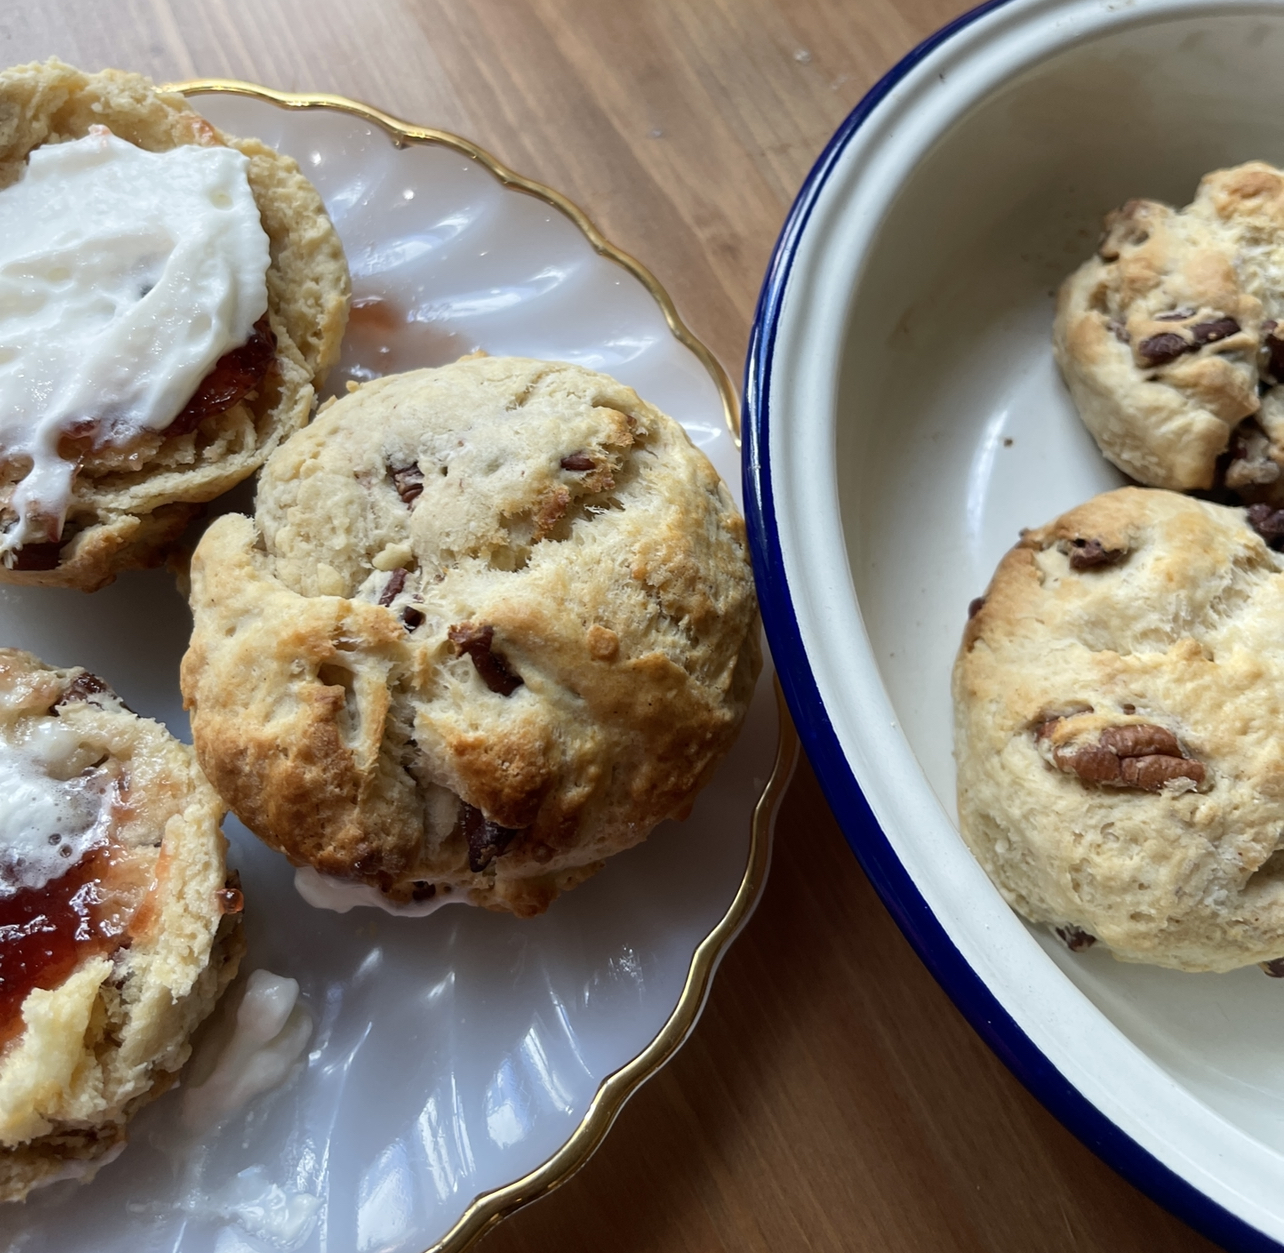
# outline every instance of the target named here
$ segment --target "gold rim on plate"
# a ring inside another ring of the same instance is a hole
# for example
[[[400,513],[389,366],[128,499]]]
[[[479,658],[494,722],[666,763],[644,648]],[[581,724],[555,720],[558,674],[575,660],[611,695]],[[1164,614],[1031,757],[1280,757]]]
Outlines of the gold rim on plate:
[[[585,1164],[604,1138],[627,1099],[674,1055],[696,1024],[718,962],[751,913],[765,884],[770,857],[772,820],[798,760],[799,742],[777,681],[775,685],[779,738],[772,772],[752,815],[750,849],[744,876],[725,915],[696,948],[678,1002],[659,1034],[639,1055],[602,1081],[582,1121],[561,1148],[540,1167],[507,1185],[478,1195],[440,1241],[425,1253],[463,1253],[508,1214],[560,1186]],[[418,143],[446,146],[481,164],[504,185],[549,203],[575,223],[597,253],[621,266],[641,282],[662,310],[672,334],[700,360],[716,385],[735,446],[740,447],[739,413],[735,389],[717,357],[687,328],[666,290],[642,263],[607,240],[579,206],[549,186],[521,176],[473,142],[443,130],[412,125],[358,101],[326,93],[289,93],[235,80],[203,79],[166,84],[162,89],[189,95],[220,93],[253,97],[287,109],[330,109],[355,115],[385,130],[398,148]]]

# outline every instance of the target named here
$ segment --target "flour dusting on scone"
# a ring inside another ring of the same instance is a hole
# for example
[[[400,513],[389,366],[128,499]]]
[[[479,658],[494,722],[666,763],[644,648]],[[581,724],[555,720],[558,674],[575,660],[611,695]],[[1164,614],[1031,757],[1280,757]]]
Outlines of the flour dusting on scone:
[[[1284,173],[1259,161],[1206,175],[1192,204],[1179,211],[1152,200],[1132,200],[1106,218],[1106,232],[1096,255],[1066,280],[1060,292],[1054,330],[1054,352],[1079,412],[1106,457],[1140,483],[1179,490],[1226,488],[1245,501],[1284,501],[1284,235]]]
[[[220,801],[196,765],[193,753],[156,723],[131,714],[102,680],[83,669],[51,669],[25,653],[0,648],[0,1201],[21,1200],[32,1188],[67,1178],[88,1179],[124,1146],[128,1118],[140,1105],[169,1088],[189,1054],[189,1038],[234,975],[243,949],[240,890],[226,878]]]
[[[959,816],[962,835],[1009,903],[1032,922],[1049,924],[1075,949],[1100,939],[1120,958],[1194,971],[1225,970],[1284,957],[1284,559],[1251,526],[1245,510],[1207,503],[1165,491],[1126,488],[1096,497],[1046,526],[1027,532],[1002,562],[967,623],[953,678]]]
[[[257,141],[224,136],[177,94],[158,91],[142,76],[110,70],[90,75],[53,60],[0,72],[0,581],[95,590],[127,568],[157,564],[203,504],[253,474],[279,442],[308,421],[317,389],[337,355],[348,311],[349,279],[341,245],[317,192],[293,161]]]
[[[401,903],[452,891],[491,907],[532,915],[668,816],[680,816],[735,739],[760,665],[756,607],[742,521],[722,480],[679,426],[612,378],[579,367],[524,359],[482,358],[372,381],[329,407],[274,455],[262,474],[255,518],[227,515],[208,528],[191,562],[194,635],[181,672],[198,755],[213,784],[250,829],[301,865],[376,888]]]

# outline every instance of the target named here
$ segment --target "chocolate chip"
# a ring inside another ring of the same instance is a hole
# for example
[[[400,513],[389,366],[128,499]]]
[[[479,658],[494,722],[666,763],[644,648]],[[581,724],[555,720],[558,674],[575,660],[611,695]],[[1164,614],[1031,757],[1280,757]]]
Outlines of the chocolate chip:
[[[1196,343],[1200,345],[1216,342],[1229,337],[1240,332],[1241,328],[1237,320],[1228,316],[1198,324],[1189,329]]]
[[[1139,356],[1147,366],[1160,366],[1171,362],[1183,355],[1196,350],[1197,345],[1177,333],[1165,332],[1143,339],[1138,347]]]
[[[1072,924],[1066,925],[1054,928],[1056,934],[1063,942],[1071,952],[1080,953],[1090,948],[1097,942],[1096,937]]]
[[[1269,976],[1275,978],[1284,978],[1284,958],[1279,958],[1259,963],[1259,967]]]
[[[420,626],[424,620],[425,615],[420,610],[408,605],[402,611],[401,617],[403,624],[408,632],[412,632]]]
[[[506,658],[493,650],[494,627],[488,624],[478,625],[469,621],[448,627],[448,638],[455,647],[458,656],[467,653],[479,674],[491,691],[509,697],[525,681],[509,668]]]
[[[1284,547],[1284,509],[1275,509],[1266,504],[1256,504],[1249,507],[1246,515],[1248,523],[1266,542],[1271,547],[1278,550]]]
[[[1063,772],[1075,774],[1084,782],[1158,792],[1173,780],[1186,779],[1196,786],[1203,784],[1207,774],[1205,765],[1184,755],[1175,736],[1165,728],[1149,724],[1128,724],[1103,728],[1096,743],[1052,748],[1052,763]],[[1036,729],[1036,738],[1047,738],[1059,719],[1053,719]]]
[[[414,463],[403,467],[389,467],[389,473],[394,486],[403,502],[409,507],[423,492],[424,476],[418,464]]]
[[[80,672],[68,685],[54,707],[55,710],[64,705],[75,702],[82,702],[98,703],[92,701],[92,697],[104,693],[114,697],[114,692],[103,680],[86,670]]]
[[[587,455],[580,450],[562,458],[560,464],[563,469],[575,472],[583,472],[593,470],[597,464]]]
[[[968,607],[968,619],[971,620],[982,609],[986,602],[986,597],[980,596],[971,600]]]
[[[1107,549],[1099,538],[1086,539],[1078,537],[1071,541],[1069,560],[1070,568],[1075,571],[1081,571],[1109,566],[1119,562],[1127,553],[1127,549]]]
[[[483,871],[493,860],[504,852],[514,838],[522,834],[524,829],[512,829],[503,827],[487,818],[479,809],[462,801],[461,825],[468,845],[470,871],[477,873]]]
[[[58,568],[62,541],[53,542],[28,543],[15,550],[12,569],[23,571],[45,571]]]
[[[385,585],[378,599],[378,604],[383,607],[389,607],[393,601],[402,591],[406,582],[407,572],[403,567],[393,571],[388,581]]]

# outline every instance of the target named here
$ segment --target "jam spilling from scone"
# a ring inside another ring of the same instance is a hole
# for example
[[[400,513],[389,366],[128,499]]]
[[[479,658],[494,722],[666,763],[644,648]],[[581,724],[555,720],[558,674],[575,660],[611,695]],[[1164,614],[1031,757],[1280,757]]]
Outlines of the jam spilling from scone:
[[[34,719],[29,740],[0,744],[0,1044],[21,1031],[21,1008],[31,990],[56,988],[88,958],[111,953],[127,944],[130,929],[151,877],[143,873],[137,855],[128,851],[112,833],[125,804],[127,781],[113,762],[81,765],[84,750],[51,719]]]

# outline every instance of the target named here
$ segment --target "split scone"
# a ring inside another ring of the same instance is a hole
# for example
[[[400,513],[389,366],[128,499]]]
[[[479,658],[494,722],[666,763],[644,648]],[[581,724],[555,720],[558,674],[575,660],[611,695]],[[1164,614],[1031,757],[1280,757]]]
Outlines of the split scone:
[[[983,599],[974,602],[953,676],[959,817],[961,834],[1009,903],[1027,918],[1054,927],[1074,949],[1101,940],[1120,958],[1194,971],[1220,971],[1284,958],[1284,583],[1284,559],[1253,526],[1272,519],[1265,504],[1243,511],[1163,491],[1125,488],[1096,497],[1046,526],[1027,532],[1002,561]]]
[[[1284,502],[1284,329],[1284,173],[1258,161],[1206,175],[1192,204],[1179,211],[1152,200],[1133,200],[1109,215],[1099,252],[1065,281],[1060,293],[1054,329],[1055,355],[1082,418],[1107,458],[1140,483],[1181,490],[1226,488],[1245,501]]]
[[[100,679],[81,669],[50,669],[28,654],[3,648],[0,652],[0,1200],[21,1200],[33,1187],[67,1178],[88,1179],[124,1146],[127,1120],[138,1107],[170,1086],[189,1053],[188,1039],[235,973],[242,952],[240,891],[227,883],[219,799],[196,766],[193,753],[158,724],[132,714]]]
[[[225,137],[177,94],[159,92],[142,76],[110,70],[88,75],[55,60],[0,72],[0,581],[94,589],[111,581],[120,570],[157,563],[201,506],[252,474],[281,441],[308,421],[318,384],[337,357],[348,309],[349,279],[342,248],[318,194],[292,161],[257,141]]]
[[[199,760],[226,803],[264,841],[323,874],[374,886],[397,903],[457,890],[479,904],[530,916],[599,868],[605,856],[640,842],[658,821],[683,814],[738,732],[760,664],[756,606],[742,520],[718,475],[677,424],[608,376],[566,364],[485,357],[373,381],[331,405],[273,456],[262,472],[255,519],[227,514],[208,528],[191,561],[193,637],[181,671]]]

